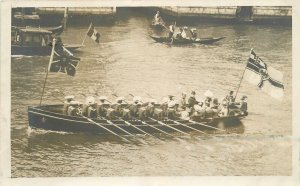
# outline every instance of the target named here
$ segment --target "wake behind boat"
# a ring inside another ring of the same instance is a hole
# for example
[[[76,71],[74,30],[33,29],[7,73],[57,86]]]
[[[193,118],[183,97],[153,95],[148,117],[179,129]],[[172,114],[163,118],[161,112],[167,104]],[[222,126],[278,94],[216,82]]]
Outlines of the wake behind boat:
[[[196,38],[198,39],[185,38],[179,39],[170,37],[160,36],[151,35],[150,37],[157,42],[162,43],[171,43],[176,45],[177,43],[178,45],[185,44],[194,44],[192,43],[199,44],[212,44],[221,40],[225,38],[226,37],[209,38]]]

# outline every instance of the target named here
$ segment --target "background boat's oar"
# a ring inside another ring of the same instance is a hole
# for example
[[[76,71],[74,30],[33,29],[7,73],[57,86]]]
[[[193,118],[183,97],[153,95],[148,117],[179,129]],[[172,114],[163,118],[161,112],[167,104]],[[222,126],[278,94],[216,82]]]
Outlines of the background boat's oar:
[[[96,125],[107,131],[116,136],[117,136],[122,139],[128,142],[130,141],[125,138],[112,131],[109,129],[98,123],[89,118],[82,115],[79,115],[82,117],[86,119],[91,123]]]
[[[158,122],[160,124],[170,128],[176,131],[186,135],[190,135],[189,134],[178,129],[166,124],[163,122],[150,117],[148,117],[150,120]]]
[[[115,124],[109,120],[106,119],[102,117],[98,117],[99,119],[103,119],[104,120],[108,123],[112,125],[120,130],[121,130],[127,134],[131,136],[135,136],[134,135],[124,129],[123,129]]]
[[[208,134],[202,131],[189,126],[174,120],[168,119],[169,120],[175,123],[186,127],[195,131],[205,134]]]

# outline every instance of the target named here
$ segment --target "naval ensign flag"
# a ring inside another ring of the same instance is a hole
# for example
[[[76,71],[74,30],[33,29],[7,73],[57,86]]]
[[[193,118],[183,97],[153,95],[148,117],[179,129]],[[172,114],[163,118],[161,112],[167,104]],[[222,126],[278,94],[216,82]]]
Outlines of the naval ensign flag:
[[[96,29],[94,27],[92,23],[91,23],[87,33],[87,37],[88,36],[96,42],[99,43],[100,41],[100,33],[98,33]]]
[[[246,68],[244,76],[245,79],[250,83],[258,86],[262,91],[279,100],[282,100],[284,93],[283,76],[282,72],[279,71],[269,66],[265,63],[262,60],[262,59],[257,56],[255,52],[251,49],[250,57],[249,57]]]

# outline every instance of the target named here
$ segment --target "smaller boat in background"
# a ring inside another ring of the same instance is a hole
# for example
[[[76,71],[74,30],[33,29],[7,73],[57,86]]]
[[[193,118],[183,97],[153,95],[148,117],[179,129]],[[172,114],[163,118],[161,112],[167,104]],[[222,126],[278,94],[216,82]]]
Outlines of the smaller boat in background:
[[[162,43],[170,43],[176,45],[187,44],[191,44],[195,43],[196,44],[211,44],[221,40],[225,38],[226,37],[208,38],[199,38],[195,39],[187,38],[179,39],[175,38],[167,37],[156,36],[152,35],[151,38],[157,42]]]
[[[32,27],[28,27],[22,28],[12,26],[11,31],[11,55],[50,55],[51,51],[51,42],[54,36],[53,32],[51,31],[39,28]],[[73,52],[79,48],[83,46],[82,45],[76,44],[63,44],[69,51]]]

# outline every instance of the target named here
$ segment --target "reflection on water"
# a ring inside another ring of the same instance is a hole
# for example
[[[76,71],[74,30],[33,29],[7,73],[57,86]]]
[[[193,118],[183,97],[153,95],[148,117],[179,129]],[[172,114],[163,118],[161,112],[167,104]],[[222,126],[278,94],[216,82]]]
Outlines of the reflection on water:
[[[84,46],[76,55],[81,58],[76,77],[70,77],[63,74],[49,74],[44,100],[45,104],[60,103],[50,95],[56,88],[67,94],[74,94],[78,100],[83,101],[84,97],[78,93],[91,94],[96,90],[100,94],[107,95],[111,100],[115,99],[112,92],[131,100],[130,93],[148,99],[150,95],[159,100],[165,95],[172,94],[178,97],[182,91],[189,92],[194,89],[201,97],[207,88],[220,98],[230,90],[235,90],[238,84],[251,48],[255,50],[269,65],[284,72],[285,80],[285,99],[280,103],[246,82],[242,83],[238,97],[244,94],[249,96],[249,116],[243,120],[241,127],[229,129],[230,134],[220,133],[205,135],[194,133],[189,137],[177,135],[175,139],[162,135],[156,137],[160,139],[141,135],[130,139],[130,143],[124,142],[112,136],[101,136],[86,134],[60,133],[40,130],[28,130],[27,107],[39,103],[42,86],[49,57],[32,57],[18,56],[12,57],[11,75],[12,95],[11,135],[12,141],[12,177],[60,176],[130,176],[189,175],[291,175],[291,158],[292,146],[288,137],[292,132],[291,109],[291,97],[292,75],[291,28],[248,25],[223,25],[204,23],[197,25],[193,24],[199,31],[200,37],[213,37],[226,36],[225,40],[210,46],[202,45],[172,46],[153,42],[149,34],[164,35],[168,33],[153,31],[149,26],[151,18],[139,16],[133,16],[126,19],[117,20],[114,25],[104,26],[96,25],[96,29],[101,33],[101,44],[99,45],[87,38]],[[65,43],[81,43],[88,26],[77,26],[70,27],[62,36]]]

